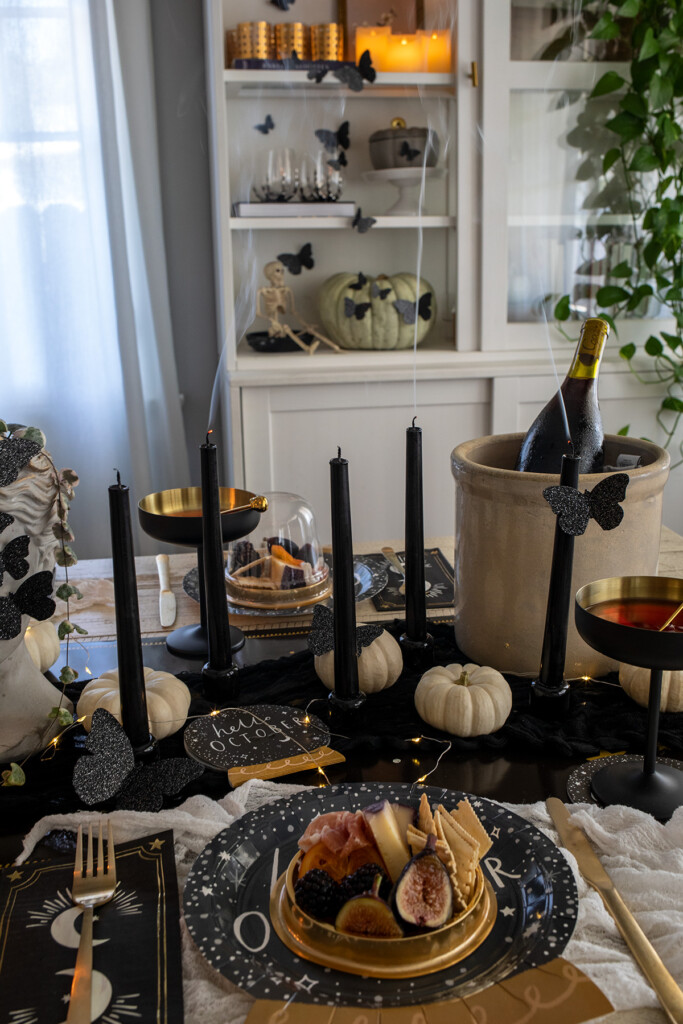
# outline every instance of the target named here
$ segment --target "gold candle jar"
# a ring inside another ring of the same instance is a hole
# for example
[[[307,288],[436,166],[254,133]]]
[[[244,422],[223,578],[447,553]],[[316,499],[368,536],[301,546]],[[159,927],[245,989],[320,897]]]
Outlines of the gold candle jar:
[[[275,56],[279,60],[291,59],[293,50],[300,60],[308,59],[309,53],[307,25],[297,22],[280,23],[275,26]]]
[[[311,60],[343,60],[344,40],[342,26],[337,23],[325,23],[317,25],[312,25],[310,29],[311,45]]]
[[[238,34],[237,29],[230,29],[225,31],[225,68],[232,68],[232,63],[239,55]]]
[[[272,27],[267,21],[259,21],[255,22],[242,22],[237,25],[237,52],[236,56],[242,59],[267,59],[273,57]]]

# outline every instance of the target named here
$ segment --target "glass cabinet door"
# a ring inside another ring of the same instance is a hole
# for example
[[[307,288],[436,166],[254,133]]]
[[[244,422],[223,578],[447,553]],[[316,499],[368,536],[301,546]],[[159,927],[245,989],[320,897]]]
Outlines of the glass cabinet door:
[[[608,185],[601,172],[604,153],[617,144],[617,137],[603,126],[606,119],[618,110],[618,93],[587,101],[595,84],[608,69],[627,74],[628,46],[621,38],[604,41],[589,38],[598,17],[574,3],[543,0],[483,0],[482,147],[483,202],[482,217],[482,344],[485,349],[542,347],[547,341],[546,319],[552,323],[554,306],[560,296],[569,294],[572,316],[580,320],[597,312],[596,291],[611,281],[610,272],[620,261],[630,261],[634,236],[634,216],[617,179]],[[652,315],[652,310],[638,309],[637,316]]]

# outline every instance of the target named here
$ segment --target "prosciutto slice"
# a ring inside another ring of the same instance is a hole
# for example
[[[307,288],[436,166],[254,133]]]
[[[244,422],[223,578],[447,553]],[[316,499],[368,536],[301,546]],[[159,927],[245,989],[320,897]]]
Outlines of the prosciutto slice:
[[[375,845],[364,818],[362,812],[338,811],[320,815],[311,821],[297,844],[305,853],[318,843],[322,843],[332,852],[341,857],[347,857],[356,850]]]

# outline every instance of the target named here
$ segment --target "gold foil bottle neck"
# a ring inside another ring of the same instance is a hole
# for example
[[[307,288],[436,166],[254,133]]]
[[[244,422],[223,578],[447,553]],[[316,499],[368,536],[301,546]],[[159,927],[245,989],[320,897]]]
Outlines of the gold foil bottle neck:
[[[597,377],[601,358],[610,328],[607,322],[599,318],[589,318],[582,325],[581,334],[574,358],[568,376],[573,379],[593,379]]]

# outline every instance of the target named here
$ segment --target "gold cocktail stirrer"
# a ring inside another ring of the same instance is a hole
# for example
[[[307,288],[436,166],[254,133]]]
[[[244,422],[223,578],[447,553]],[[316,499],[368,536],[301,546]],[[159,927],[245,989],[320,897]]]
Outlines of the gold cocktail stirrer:
[[[683,609],[683,602],[681,602],[672,614],[666,621],[659,629],[660,632],[666,629],[676,618]]]

